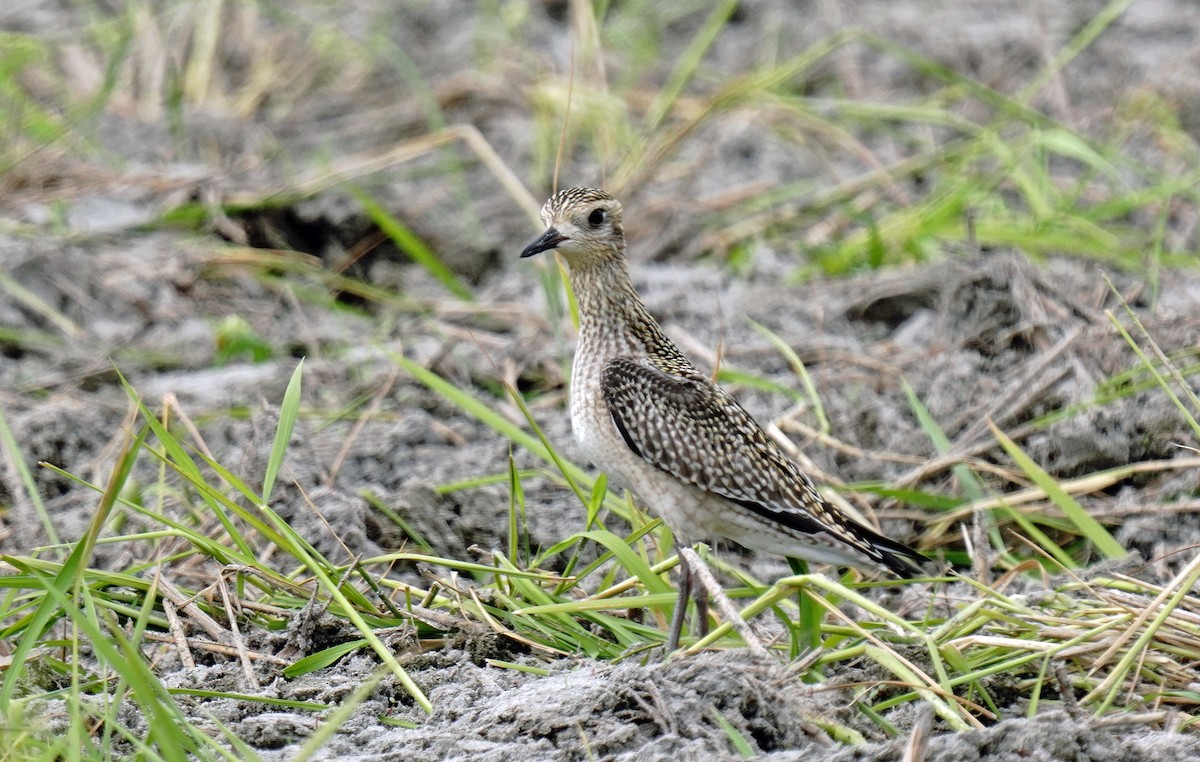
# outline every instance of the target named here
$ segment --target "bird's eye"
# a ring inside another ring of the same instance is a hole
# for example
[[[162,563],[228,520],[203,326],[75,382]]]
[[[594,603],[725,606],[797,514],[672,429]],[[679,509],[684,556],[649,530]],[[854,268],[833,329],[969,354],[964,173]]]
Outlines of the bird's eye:
[[[599,227],[604,221],[606,216],[603,209],[597,208],[592,211],[589,216],[588,219],[589,224],[593,227]]]

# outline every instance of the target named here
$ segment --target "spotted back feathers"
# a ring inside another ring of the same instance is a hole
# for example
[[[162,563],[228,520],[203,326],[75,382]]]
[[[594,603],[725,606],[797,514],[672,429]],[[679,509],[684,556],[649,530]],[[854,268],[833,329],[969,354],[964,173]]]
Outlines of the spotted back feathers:
[[[820,496],[811,481],[769,437],[735,399],[689,364],[650,358],[616,357],[605,366],[602,377],[603,396],[624,442],[642,459],[682,481],[728,499],[759,516],[806,535],[827,535],[904,578],[921,572],[925,557],[850,519]]]

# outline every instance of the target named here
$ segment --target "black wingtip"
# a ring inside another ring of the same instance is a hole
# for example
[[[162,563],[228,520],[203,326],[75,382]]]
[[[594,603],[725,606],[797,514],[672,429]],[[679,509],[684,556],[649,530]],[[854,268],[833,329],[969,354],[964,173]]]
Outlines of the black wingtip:
[[[885,537],[878,535],[873,539],[872,545],[879,554],[878,561],[891,572],[904,579],[912,579],[917,577],[934,576],[939,573],[937,562],[903,544]]]

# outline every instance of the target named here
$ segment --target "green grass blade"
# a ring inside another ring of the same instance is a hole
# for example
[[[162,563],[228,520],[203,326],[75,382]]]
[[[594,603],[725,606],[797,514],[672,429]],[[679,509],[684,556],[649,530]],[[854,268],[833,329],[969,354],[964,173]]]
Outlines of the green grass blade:
[[[49,542],[57,546],[60,542],[52,520],[41,497],[32,473],[27,464],[2,408],[0,408],[0,445],[8,455],[8,459],[17,473],[20,482],[25,491],[25,495],[37,514]]]
[[[285,678],[292,679],[331,666],[344,656],[359,650],[368,645],[368,641],[364,639],[357,639],[330,647],[304,657],[283,669],[282,673]]]
[[[1125,328],[1110,311],[1106,311],[1106,315],[1111,323],[1115,326],[1126,342],[1137,355],[1147,370],[1180,412],[1198,440],[1200,440],[1200,424],[1180,399],[1142,349],[1132,338]],[[1160,356],[1193,405],[1200,411],[1200,401],[1180,373],[1164,354],[1160,352]],[[1109,280],[1109,287],[1122,301],[1126,313],[1138,327],[1145,338],[1153,344],[1147,331],[1130,307]]]
[[[366,214],[397,247],[425,269],[451,292],[463,300],[470,301],[474,298],[472,292],[426,243],[363,191],[355,188],[349,188],[349,192],[362,206]]]
[[[823,609],[813,597],[817,592],[801,589],[797,589],[799,613],[796,625],[788,627],[793,637],[793,648],[792,659],[797,658],[800,654],[821,647]],[[808,563],[801,559],[789,557],[787,561],[794,577],[809,574]]]
[[[0,292],[7,292],[17,304],[21,305],[33,312],[40,315],[48,322],[69,338],[78,339],[83,336],[83,331],[65,315],[44,301],[38,294],[22,285],[5,273],[0,272]]]
[[[823,433],[829,433],[831,427],[815,385],[803,362],[791,347],[782,338],[765,326],[753,320],[747,319],[751,326],[768,340],[784,357],[788,362],[793,371],[801,379],[811,407],[817,419],[819,430]]]
[[[659,92],[647,112],[644,128],[649,133],[658,128],[667,115],[687,84],[693,77],[702,59],[728,21],[738,4],[737,0],[723,0],[715,5],[702,26],[678,60],[665,86]]]
[[[520,560],[521,538],[528,537],[528,531],[521,531],[526,528],[526,514],[525,497],[519,472],[517,468],[511,445],[508,452],[509,482],[508,541],[509,539],[508,557],[516,561]],[[528,559],[528,552],[524,555]]]
[[[1022,471],[1057,505],[1079,530],[1081,535],[1090,541],[1106,558],[1113,559],[1123,558],[1128,554],[1105,528],[1097,521],[1044,470],[1035,463],[1008,437],[989,420],[988,425],[997,440]]]
[[[720,712],[716,707],[711,707],[711,713],[715,721],[726,735],[735,751],[744,759],[752,759],[758,756],[755,748]]]
[[[261,499],[262,504],[269,503],[272,490],[287,450],[299,413],[303,364],[303,358],[295,368],[287,386],[280,409],[279,421],[267,464]]]
[[[348,721],[355,710],[370,697],[387,673],[387,669],[379,669],[354,690],[306,741],[299,751],[291,759],[295,762],[303,762],[314,757],[325,743]]]
[[[619,535],[603,530],[594,530],[580,534],[580,536],[603,545],[611,551],[620,565],[628,572],[638,578],[650,593],[667,593],[672,592],[672,588],[641,559]]]
[[[932,415],[906,380],[902,379],[902,386],[909,404],[922,428],[933,443],[938,453],[944,455],[950,452],[952,445]],[[969,501],[983,500],[985,493],[982,485],[966,465],[959,463],[954,466],[952,470],[961,483]]]

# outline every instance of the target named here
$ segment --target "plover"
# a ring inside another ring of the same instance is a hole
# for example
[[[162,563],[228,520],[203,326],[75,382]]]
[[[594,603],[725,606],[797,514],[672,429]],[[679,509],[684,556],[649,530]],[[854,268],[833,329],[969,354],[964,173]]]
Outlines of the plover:
[[[718,536],[750,548],[820,563],[884,568],[906,579],[922,573],[929,561],[919,553],[851,519],[820,495],[809,478],[768,436],[736,400],[695,367],[667,337],[635,292],[628,270],[621,204],[610,194],[594,188],[571,188],[554,193],[540,213],[547,230],[520,253],[523,258],[554,249],[567,261],[581,321],[570,384],[570,408],[573,431],[584,454],[598,468],[625,485],[671,528],[677,543],[686,544]],[[676,649],[693,577],[681,555],[682,579],[667,650]]]

